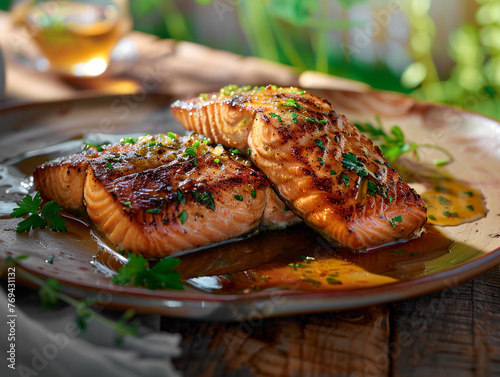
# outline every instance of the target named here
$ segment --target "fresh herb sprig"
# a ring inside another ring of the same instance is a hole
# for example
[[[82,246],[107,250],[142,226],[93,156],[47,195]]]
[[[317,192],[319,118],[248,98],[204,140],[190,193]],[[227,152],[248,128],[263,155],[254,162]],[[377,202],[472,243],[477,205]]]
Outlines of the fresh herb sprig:
[[[132,284],[136,286],[145,286],[151,290],[158,289],[169,289],[184,290],[183,286],[180,280],[182,275],[174,269],[180,264],[180,259],[168,257],[160,260],[155,265],[151,267],[149,261],[141,255],[130,254],[128,263],[120,268],[117,274],[113,277],[112,281],[117,284],[122,285],[128,285]]]
[[[389,134],[385,131],[378,114],[376,117],[376,126],[369,123],[354,123],[358,130],[378,144],[383,154],[388,161],[392,163],[399,157],[405,153],[412,152],[415,157],[419,159],[418,152],[419,148],[425,148],[438,150],[445,155],[448,159],[442,159],[434,160],[433,163],[438,166],[445,165],[453,161],[453,156],[443,147],[432,144],[422,144],[413,142],[411,143],[406,140],[403,132],[400,127],[396,125],[392,126]]]
[[[32,229],[44,229],[47,227],[53,231],[68,232],[64,220],[59,212],[63,209],[59,204],[54,201],[50,201],[41,207],[42,200],[39,192],[37,192],[33,198],[29,194],[24,197],[21,202],[16,203],[18,207],[14,209],[10,216],[16,218],[30,216],[19,223],[15,231],[19,233],[28,232]]]
[[[132,309],[127,310],[116,322],[109,319],[101,315],[98,310],[94,310],[93,307],[100,307],[100,302],[97,298],[91,297],[81,300],[75,299],[61,292],[63,287],[58,280],[49,278],[44,280],[34,275],[22,268],[16,268],[16,274],[40,287],[38,292],[42,305],[47,308],[54,308],[60,301],[73,306],[76,310],[76,316],[75,320],[78,327],[83,333],[86,330],[90,321],[96,321],[114,330],[115,334],[115,344],[122,344],[124,337],[128,335],[136,336],[138,325],[135,323],[130,323],[131,318],[135,315],[135,311]],[[0,264],[0,276],[2,271],[7,271],[7,267],[18,267],[21,260],[28,258],[27,254],[16,257],[7,256]]]

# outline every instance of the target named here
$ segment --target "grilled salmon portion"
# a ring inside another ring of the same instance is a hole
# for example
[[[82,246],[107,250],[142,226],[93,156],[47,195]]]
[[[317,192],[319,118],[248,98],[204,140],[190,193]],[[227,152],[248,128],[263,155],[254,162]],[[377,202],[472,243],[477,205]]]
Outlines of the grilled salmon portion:
[[[417,236],[426,221],[426,207],[421,197],[401,179],[396,171],[389,167],[380,150],[342,115],[337,114],[327,101],[297,88],[278,88],[274,86],[254,88],[227,86],[219,93],[201,96],[192,100],[175,102],[171,107],[173,115],[186,129],[202,133],[229,147],[237,148],[249,156],[256,166],[262,170],[269,179],[282,200],[309,225],[333,243],[339,243],[354,250],[362,250]]]
[[[117,144],[91,148],[81,153],[41,165],[34,172],[35,185],[45,199],[58,201],[64,208],[74,211],[84,211],[99,231],[121,250],[125,249],[149,258],[158,258],[242,236],[261,228],[280,228],[300,221],[276,195],[266,177],[252,166],[250,161],[219,146],[212,146],[210,140],[202,136],[194,135],[182,137],[169,133],[168,135],[146,136],[137,139],[127,138]]]

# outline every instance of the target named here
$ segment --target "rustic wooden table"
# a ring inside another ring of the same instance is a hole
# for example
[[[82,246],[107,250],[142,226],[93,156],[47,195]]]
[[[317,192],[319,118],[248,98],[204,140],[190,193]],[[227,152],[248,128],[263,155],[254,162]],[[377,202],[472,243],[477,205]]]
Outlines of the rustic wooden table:
[[[265,319],[236,323],[220,323],[164,318],[161,325],[165,331],[182,333],[183,355],[176,360],[176,366],[187,376],[360,376],[500,376],[500,269],[497,267],[470,281],[438,292],[412,299],[355,310]],[[213,50],[197,45],[157,39],[140,33],[132,33],[129,37],[137,47],[137,62],[119,76],[95,81],[69,82],[19,66],[11,59],[7,61],[7,101],[32,100],[46,100],[120,92],[135,92],[146,87],[146,80],[154,79],[155,85],[148,85],[148,92],[164,92],[179,96],[186,96],[218,87],[229,82],[237,84],[257,84],[272,82],[281,85],[303,85],[364,90],[366,85],[346,80],[309,73],[299,76],[290,68],[253,58],[243,58],[226,52]],[[0,43],[6,50],[14,41],[8,30],[6,14],[0,13]]]

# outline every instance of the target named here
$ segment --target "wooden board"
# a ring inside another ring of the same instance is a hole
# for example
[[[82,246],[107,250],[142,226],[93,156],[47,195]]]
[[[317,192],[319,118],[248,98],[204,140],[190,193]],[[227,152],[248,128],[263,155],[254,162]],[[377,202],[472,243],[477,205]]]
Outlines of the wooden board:
[[[337,376],[355,377],[368,376],[414,377],[435,376],[500,376],[500,268],[497,267],[471,281],[457,286],[454,281],[449,281],[449,288],[432,294],[387,305],[379,305],[357,310],[266,319],[235,323],[221,323],[201,322],[163,317],[162,330],[179,333],[183,336],[183,355],[176,360],[176,366],[186,377],[259,376],[307,376],[314,377]]]

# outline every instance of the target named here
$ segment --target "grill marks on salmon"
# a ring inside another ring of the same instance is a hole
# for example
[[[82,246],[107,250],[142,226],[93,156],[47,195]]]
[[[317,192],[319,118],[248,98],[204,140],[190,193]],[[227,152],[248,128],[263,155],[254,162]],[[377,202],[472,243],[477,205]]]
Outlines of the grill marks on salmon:
[[[301,221],[290,211],[285,211],[285,206],[273,191],[267,178],[253,167],[250,162],[225,150],[222,146],[212,147],[209,140],[197,135],[171,138],[165,135],[159,135],[124,141],[118,144],[89,149],[79,154],[42,165],[35,170],[34,177],[36,186],[46,200],[57,200],[67,210],[83,210],[101,233],[120,249],[142,254],[148,258],[169,256],[183,250],[192,249],[224,241],[253,232],[257,229],[283,227]]]
[[[308,224],[332,242],[338,242],[354,250],[366,249],[417,236],[426,221],[426,207],[421,197],[400,178],[397,172],[390,168],[380,151],[344,116],[336,114],[328,102],[312,94],[296,88],[279,88],[270,86],[246,91],[241,88],[223,89],[220,94],[214,94],[187,101],[178,101],[170,107],[174,115],[186,129],[207,134],[217,142],[249,152],[252,160],[267,176],[282,200],[300,217]]]

